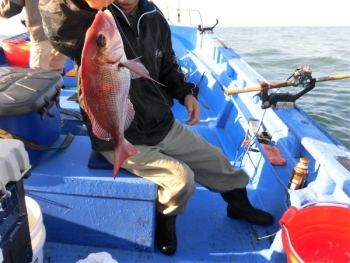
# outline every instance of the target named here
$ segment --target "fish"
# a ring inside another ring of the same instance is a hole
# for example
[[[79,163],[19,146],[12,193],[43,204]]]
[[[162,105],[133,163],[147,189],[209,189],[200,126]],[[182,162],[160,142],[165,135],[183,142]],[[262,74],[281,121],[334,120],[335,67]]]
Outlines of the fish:
[[[143,77],[159,83],[150,77],[146,68],[138,60],[127,60],[125,53],[122,38],[111,13],[109,10],[99,10],[96,15],[92,24],[87,30],[82,53],[80,71],[80,86],[85,110],[92,124],[92,131],[94,135],[101,139],[106,141],[113,140],[114,144],[114,158],[113,177],[116,178],[118,172],[123,162],[129,157],[138,153],[138,149],[124,138],[124,132],[130,125],[135,115],[133,106],[128,97],[132,77]]]

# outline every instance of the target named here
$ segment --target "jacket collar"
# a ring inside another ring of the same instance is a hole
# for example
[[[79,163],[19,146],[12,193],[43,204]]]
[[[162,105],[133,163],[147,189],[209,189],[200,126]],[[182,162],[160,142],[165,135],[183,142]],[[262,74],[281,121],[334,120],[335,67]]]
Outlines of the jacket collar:
[[[151,13],[155,11],[156,11],[155,7],[150,4],[149,4],[148,0],[139,0],[138,7],[140,13],[140,17],[141,16],[147,13]],[[126,17],[123,11],[114,3],[112,3],[113,7],[116,8],[126,19]]]

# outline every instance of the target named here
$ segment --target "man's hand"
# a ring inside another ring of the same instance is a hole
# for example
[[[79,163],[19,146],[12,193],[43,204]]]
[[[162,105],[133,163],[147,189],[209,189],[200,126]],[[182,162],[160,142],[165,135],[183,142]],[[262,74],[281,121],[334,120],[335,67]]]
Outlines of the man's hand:
[[[190,116],[190,119],[186,121],[186,124],[190,125],[194,125],[199,123],[200,113],[200,109],[196,99],[192,94],[188,94],[185,98],[184,102],[185,108],[186,106],[188,116]]]
[[[92,8],[98,10],[100,10],[109,5],[114,1],[112,0],[82,0],[84,1]]]

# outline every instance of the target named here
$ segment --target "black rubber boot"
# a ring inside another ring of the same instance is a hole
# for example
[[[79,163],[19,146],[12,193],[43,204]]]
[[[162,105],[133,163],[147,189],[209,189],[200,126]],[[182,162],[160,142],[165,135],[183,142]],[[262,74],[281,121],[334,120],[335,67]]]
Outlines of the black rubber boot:
[[[249,201],[246,188],[241,188],[239,189],[235,189],[221,194],[224,200],[228,203],[227,210],[227,216],[234,219],[242,219],[254,224],[264,226],[273,224],[273,219],[272,215],[262,210],[253,207]]]
[[[174,216],[167,216],[163,214],[159,213],[158,213],[157,217],[155,239],[156,244],[161,251],[163,253],[167,255],[172,255],[176,252],[177,246],[177,240],[175,227],[176,219],[176,215]]]

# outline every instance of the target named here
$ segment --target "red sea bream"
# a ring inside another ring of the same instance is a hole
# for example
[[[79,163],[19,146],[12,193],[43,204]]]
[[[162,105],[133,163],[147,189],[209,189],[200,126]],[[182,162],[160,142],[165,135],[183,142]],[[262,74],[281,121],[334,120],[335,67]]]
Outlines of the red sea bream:
[[[91,26],[87,31],[83,50],[81,68],[81,86],[83,97],[85,110],[91,120],[93,133],[100,139],[114,141],[114,169],[113,174],[115,178],[118,171],[125,159],[137,153],[139,151],[124,138],[124,132],[129,126],[133,119],[135,114],[132,103],[128,99],[131,75],[130,70],[136,73],[136,75],[148,78],[147,71],[142,64],[132,60],[127,60],[124,50],[123,42],[111,13],[107,10],[98,12]]]

